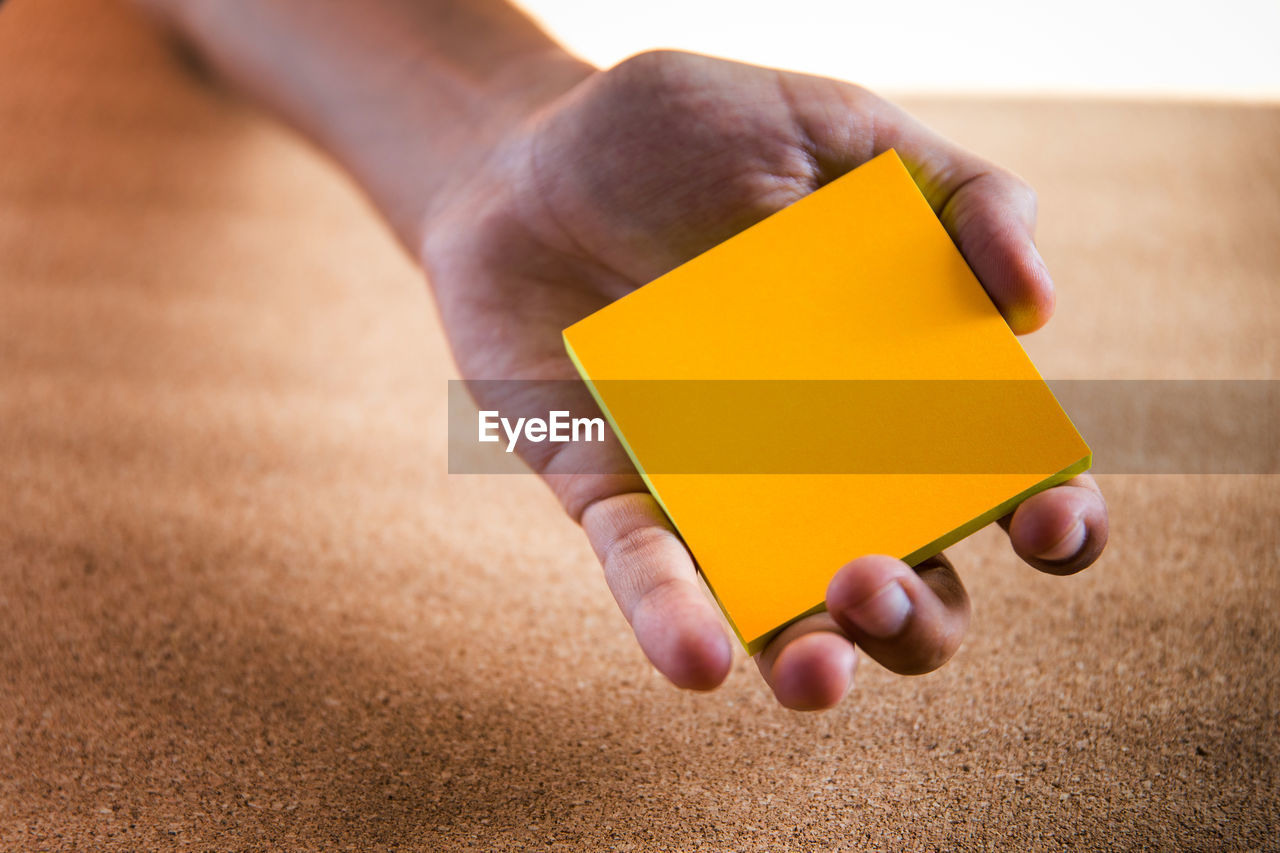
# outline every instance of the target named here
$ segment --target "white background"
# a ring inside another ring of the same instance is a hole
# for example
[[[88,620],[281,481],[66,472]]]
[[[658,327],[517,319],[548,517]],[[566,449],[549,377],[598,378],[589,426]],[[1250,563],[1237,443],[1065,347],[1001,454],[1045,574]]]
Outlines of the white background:
[[[850,2],[831,0],[520,0],[520,4],[579,56],[606,67],[635,52],[654,47],[673,47],[847,79],[887,93],[950,92],[1063,94],[1280,101],[1280,0],[1229,0],[1137,2],[1089,0],[964,2],[960,0]]]

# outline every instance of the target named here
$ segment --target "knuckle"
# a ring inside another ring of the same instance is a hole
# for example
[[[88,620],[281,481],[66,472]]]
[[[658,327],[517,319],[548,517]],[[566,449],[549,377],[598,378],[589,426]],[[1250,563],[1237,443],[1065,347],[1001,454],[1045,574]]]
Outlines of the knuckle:
[[[1003,171],[1000,175],[1014,204],[1024,212],[1028,219],[1034,221],[1038,208],[1039,199],[1036,190],[1023,178],[1011,172]]]
[[[625,58],[609,71],[609,76],[625,84],[660,85],[685,69],[694,59],[693,55],[672,49],[655,49],[641,52]]]
[[[678,123],[678,119],[696,114],[697,104],[706,94],[697,81],[700,75],[693,67],[701,58],[672,50],[651,50],[628,57],[602,75],[598,89],[599,102],[610,114],[610,122],[618,118],[612,114],[618,104],[626,104],[632,121],[659,122],[668,127]]]
[[[658,527],[648,526],[640,526],[625,531],[611,541],[607,547],[602,562],[607,573],[619,571],[649,561],[658,552],[669,545],[674,538],[671,533]]]
[[[641,612],[653,609],[662,610],[662,603],[671,597],[677,595],[683,587],[683,580],[673,575],[662,579],[645,589],[638,597],[628,617],[633,623]]]
[[[1019,185],[1024,197],[1024,203],[1030,215],[1034,217],[1038,210],[1039,200],[1038,194],[1034,188],[1022,179],[1018,179]]]
[[[887,106],[887,102],[873,91],[859,84],[845,81],[838,81],[838,90],[844,101],[857,114],[871,114],[880,112]]]
[[[626,58],[619,63],[618,67],[623,68],[647,70],[662,66],[675,60],[684,55],[681,51],[670,49],[658,48],[641,51]]]

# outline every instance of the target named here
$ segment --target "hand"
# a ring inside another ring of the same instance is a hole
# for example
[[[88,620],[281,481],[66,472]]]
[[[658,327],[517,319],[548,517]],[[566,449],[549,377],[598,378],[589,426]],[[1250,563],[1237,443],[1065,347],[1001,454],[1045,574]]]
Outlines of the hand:
[[[595,72],[518,123],[474,161],[479,165],[443,187],[426,213],[421,252],[462,375],[480,379],[576,379],[561,342],[562,329],[891,147],[897,150],[995,303],[1016,333],[1031,332],[1048,320],[1054,305],[1053,285],[1033,243],[1036,197],[1023,181],[944,140],[892,105],[853,85],[679,53],[658,52],[638,56],[608,71]],[[546,479],[572,517],[580,521],[603,565],[607,582],[649,660],[678,686],[710,690],[726,677],[732,658],[730,639],[699,585],[691,557],[619,448],[577,443],[525,446],[526,460]],[[968,622],[968,599],[957,574],[943,555],[913,569],[890,557],[864,556],[843,567],[827,590],[827,612],[791,624],[756,659],[781,704],[798,709],[826,708],[838,702],[850,686],[859,648],[896,673],[922,673],[938,667],[955,652]],[[1096,560],[1107,539],[1106,504],[1087,474],[1029,499],[1003,522],[1016,553],[1037,569],[1058,575],[1078,571]],[[535,401],[504,399],[503,386],[478,385],[482,408],[579,409],[581,402],[553,389]]]

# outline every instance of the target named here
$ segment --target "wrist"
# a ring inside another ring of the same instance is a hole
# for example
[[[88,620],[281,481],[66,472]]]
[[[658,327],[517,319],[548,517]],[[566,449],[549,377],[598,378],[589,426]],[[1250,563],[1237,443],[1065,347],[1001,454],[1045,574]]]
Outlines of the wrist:
[[[350,172],[407,247],[416,252],[426,211],[459,175],[479,169],[487,153],[543,106],[590,75],[594,69],[571,56],[505,0],[370,0],[359,3],[319,3],[303,0],[140,0],[198,48],[206,61],[326,151]]]
[[[456,132],[460,145],[448,155],[420,168],[440,176],[418,199],[418,215],[407,238],[402,236],[417,259],[431,271],[433,246],[452,245],[492,210],[502,209],[513,193],[529,189],[532,181],[531,144],[542,117],[582,83],[598,73],[596,68],[557,48],[513,56],[490,73],[483,82],[483,93],[475,97],[474,122]],[[447,232],[447,239],[432,240],[442,232]]]
[[[551,44],[543,47],[516,52],[495,63],[483,82],[484,91],[480,98],[496,115],[499,129],[523,122],[598,71],[594,66],[573,56],[557,45]]]

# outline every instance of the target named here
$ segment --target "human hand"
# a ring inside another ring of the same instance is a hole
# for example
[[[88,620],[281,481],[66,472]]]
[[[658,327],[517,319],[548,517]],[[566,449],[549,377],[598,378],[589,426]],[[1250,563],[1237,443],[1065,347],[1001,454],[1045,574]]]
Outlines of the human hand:
[[[1023,181],[941,138],[894,106],[853,85],[686,54],[656,51],[588,76],[564,94],[543,103],[470,159],[476,165],[442,186],[423,215],[421,252],[458,365],[467,379],[577,379],[561,343],[561,330],[889,148],[895,148],[1013,331],[1027,333],[1046,323],[1054,307],[1053,285],[1033,243],[1036,197]],[[733,657],[719,616],[698,585],[693,560],[617,444],[524,445],[521,452],[584,529],[603,566],[606,580],[650,662],[681,688],[711,689],[725,679]],[[781,704],[796,709],[821,709],[837,703],[851,684],[859,648],[896,673],[922,673],[942,665],[957,649],[968,622],[968,598],[950,562],[942,555],[914,568],[887,556],[862,556],[841,569],[827,589],[827,611],[789,625],[756,659]],[[1040,571],[1068,575],[1094,562],[1108,539],[1105,503],[1092,477],[1084,475],[1027,500],[1002,522],[1017,554]],[[510,399],[511,382],[473,385],[482,409],[580,410],[589,398],[572,383],[529,384],[539,399]]]

